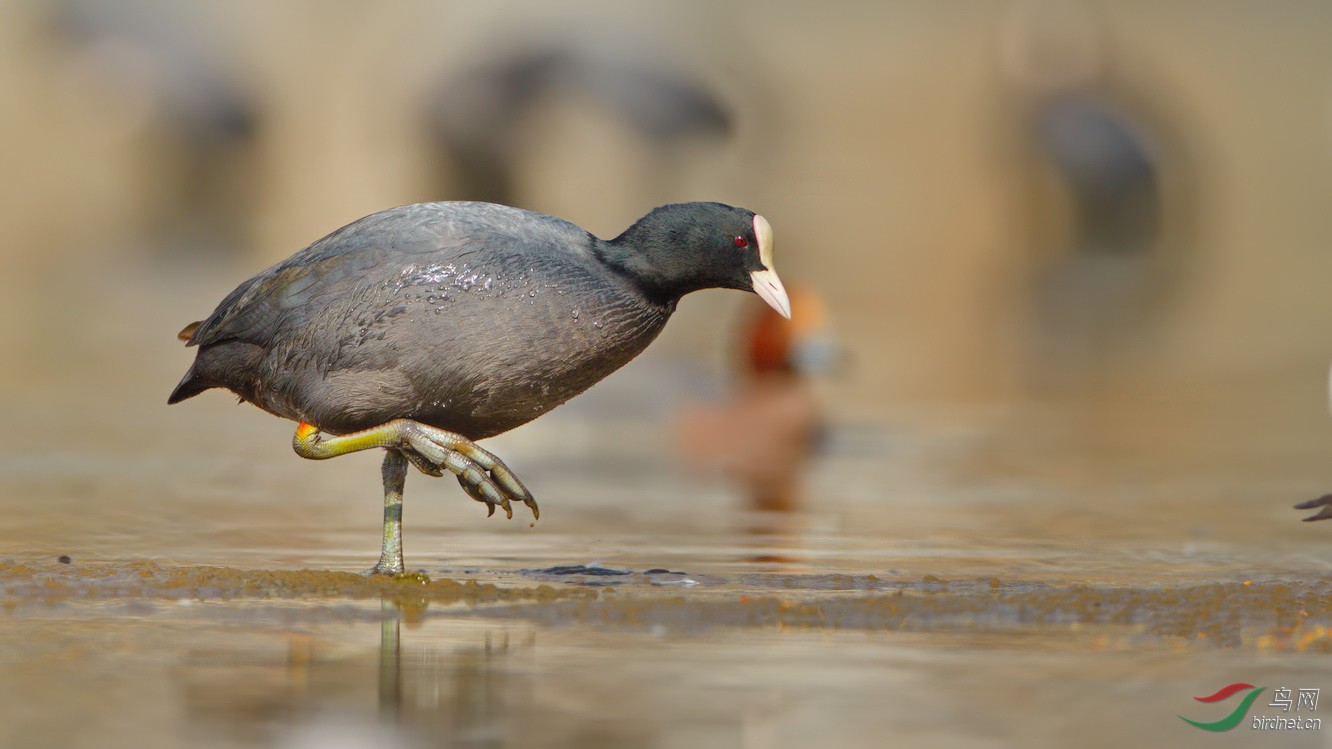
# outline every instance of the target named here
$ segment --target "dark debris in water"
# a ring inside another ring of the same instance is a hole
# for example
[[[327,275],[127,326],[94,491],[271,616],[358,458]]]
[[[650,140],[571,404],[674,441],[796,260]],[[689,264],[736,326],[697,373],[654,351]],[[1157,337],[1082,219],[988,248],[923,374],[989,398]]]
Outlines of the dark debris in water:
[[[605,567],[595,562],[588,564],[561,565],[537,570],[520,570],[520,573],[538,580],[548,580],[588,587],[606,587],[619,586],[631,582],[639,582],[642,577],[652,585],[666,585],[691,586],[698,583],[684,573],[671,571],[664,568],[652,568],[641,573]]]
[[[588,564],[559,565],[537,570],[520,570],[520,574],[540,580],[578,585],[585,587],[609,587],[623,584],[625,578],[634,574],[632,570],[622,570],[604,567],[596,563]]]
[[[556,566],[534,571],[539,574],[564,576],[569,575],[608,576],[622,576],[634,574],[631,570],[621,570],[603,567],[595,564],[589,565],[576,564]]]

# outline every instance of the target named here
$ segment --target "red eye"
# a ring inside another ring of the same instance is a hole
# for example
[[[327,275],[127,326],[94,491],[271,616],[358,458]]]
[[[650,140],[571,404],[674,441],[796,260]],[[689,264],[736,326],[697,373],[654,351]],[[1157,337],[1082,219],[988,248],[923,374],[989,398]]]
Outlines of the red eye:
[[[749,243],[747,239],[743,236],[735,236],[734,241],[736,247],[741,248],[747,247]]]

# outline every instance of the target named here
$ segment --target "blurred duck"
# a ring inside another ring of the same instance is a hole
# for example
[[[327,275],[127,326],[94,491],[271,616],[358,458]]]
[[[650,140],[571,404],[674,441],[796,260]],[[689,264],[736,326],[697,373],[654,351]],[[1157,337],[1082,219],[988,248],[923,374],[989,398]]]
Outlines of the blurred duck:
[[[792,311],[790,321],[754,306],[742,328],[744,357],[737,362],[736,382],[729,396],[719,401],[688,404],[679,417],[677,435],[683,459],[693,468],[722,475],[745,492],[749,509],[776,512],[793,512],[801,507],[800,479],[807,464],[819,447],[824,426],[821,412],[810,377],[831,370],[837,361],[837,347],[829,329],[828,313],[821,298],[806,288],[789,289]]]

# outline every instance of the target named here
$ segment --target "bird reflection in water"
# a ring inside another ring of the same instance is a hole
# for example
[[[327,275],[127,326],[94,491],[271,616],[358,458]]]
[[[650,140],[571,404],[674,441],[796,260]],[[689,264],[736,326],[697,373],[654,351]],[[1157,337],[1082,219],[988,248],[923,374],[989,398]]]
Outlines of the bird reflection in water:
[[[677,424],[677,439],[682,457],[696,471],[722,476],[745,496],[746,508],[754,512],[750,530],[767,549],[750,559],[759,562],[792,562],[790,555],[772,552],[772,547],[790,547],[803,526],[802,477],[822,445],[826,425],[813,382],[817,377],[835,368],[839,357],[825,304],[817,294],[806,288],[788,289],[793,310],[790,321],[760,306],[752,306],[741,328],[741,356],[736,363],[733,389],[721,400],[689,403],[682,408]]]
[[[428,603],[394,596],[382,599],[377,665],[378,722],[356,708],[337,714],[322,712],[309,714],[305,707],[334,699],[346,703],[347,695],[309,694],[309,671],[323,671],[320,681],[349,689],[360,680],[347,677],[367,664],[362,660],[339,658],[303,639],[291,641],[288,663],[295,691],[277,702],[291,702],[291,714],[307,716],[296,723],[277,744],[284,747],[376,745],[386,749],[437,745],[442,737],[447,745],[496,746],[504,744],[516,697],[522,696],[507,667],[509,657],[534,642],[511,643],[508,631],[485,631],[483,645],[469,636],[466,644],[445,650],[419,642],[404,649],[404,640],[411,644],[411,632],[423,626]]]
[[[401,629],[418,627],[424,619],[427,602],[385,598],[382,603],[383,616],[379,654],[378,704],[381,719],[390,723],[429,724],[446,717],[447,732],[461,743],[498,743],[502,737],[501,728],[508,711],[506,670],[495,667],[512,653],[508,632],[497,637],[487,629],[483,646],[468,646],[444,655],[432,649],[411,652],[404,667]],[[404,689],[404,672],[410,677],[411,689]],[[446,695],[450,697],[446,702],[440,699]]]
[[[378,701],[381,718],[397,719],[400,715],[402,700],[401,645],[401,626],[404,615],[404,607],[400,602],[385,598],[381,603],[383,618],[381,625],[381,635],[379,657]]]

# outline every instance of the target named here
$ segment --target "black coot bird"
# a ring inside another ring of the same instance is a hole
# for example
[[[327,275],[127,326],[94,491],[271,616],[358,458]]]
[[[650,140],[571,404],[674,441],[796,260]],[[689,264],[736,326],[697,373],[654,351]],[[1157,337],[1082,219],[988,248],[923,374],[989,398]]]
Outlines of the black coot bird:
[[[471,498],[512,515],[511,500],[539,510],[531,494],[500,459],[474,442],[505,432],[554,409],[633,359],[658,335],[683,295],[706,287],[752,290],[789,318],[789,299],[773,268],[773,234],[768,221],[750,211],[717,203],[686,203],[657,207],[613,240],[605,241],[564,220],[491,203],[440,202],[405,206],[370,215],[336,231],[241,284],[204,320],[186,327],[179,337],[199,349],[194,363],[169,397],[171,405],[211,388],[225,388],[270,413],[299,422],[292,445],[302,458],[325,459],[372,448],[385,448],[383,553],[369,573],[402,573],[401,502],[408,462],[433,477],[451,471]]]

